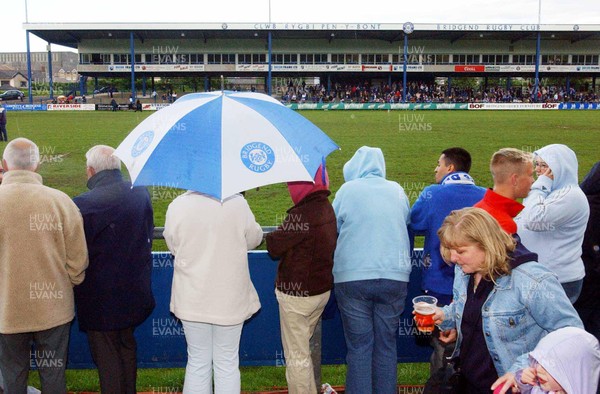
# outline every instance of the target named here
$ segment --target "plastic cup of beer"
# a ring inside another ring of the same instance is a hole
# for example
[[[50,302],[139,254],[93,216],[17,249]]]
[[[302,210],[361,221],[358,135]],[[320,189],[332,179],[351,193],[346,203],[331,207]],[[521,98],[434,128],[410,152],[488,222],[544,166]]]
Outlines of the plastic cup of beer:
[[[435,327],[433,316],[436,310],[437,300],[435,297],[425,295],[413,298],[413,307],[415,314],[415,320],[417,327],[418,331],[425,333],[432,333]]]

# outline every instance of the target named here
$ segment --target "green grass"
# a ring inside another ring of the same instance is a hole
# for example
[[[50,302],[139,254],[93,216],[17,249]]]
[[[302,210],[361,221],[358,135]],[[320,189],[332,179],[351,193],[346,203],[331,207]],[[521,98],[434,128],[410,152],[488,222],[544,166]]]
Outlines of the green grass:
[[[552,143],[566,143],[577,153],[581,179],[598,158],[597,152],[600,145],[600,111],[508,111],[502,112],[478,111],[306,111],[301,113],[322,128],[342,149],[329,155],[328,166],[333,194],[343,183],[342,166],[361,145],[382,147],[386,160],[388,178],[402,184],[412,203],[423,188],[433,182],[433,171],[441,150],[451,146],[461,146],[469,150],[473,157],[472,175],[480,185],[491,186],[488,164],[492,153],[502,147],[514,147],[530,151]],[[40,173],[47,185],[61,189],[72,197],[86,190],[85,153],[94,144],[118,145],[129,132],[150,113],[110,112],[10,112],[8,128],[9,138],[23,136],[31,139],[39,145],[42,156],[49,160],[41,166]],[[247,191],[247,198],[260,225],[274,225],[291,204],[285,185],[278,184]],[[158,227],[164,225],[166,208],[171,200],[182,191],[176,190],[156,190],[150,188],[155,211],[155,222]],[[404,131],[406,123],[430,125],[431,131]]]
[[[137,392],[161,392],[182,391],[185,371],[181,368],[166,368],[162,369],[138,369]],[[286,387],[285,368],[281,367],[241,367],[241,382],[243,391],[258,391]],[[67,390],[76,392],[89,391],[99,391],[99,380],[96,370],[67,370]],[[429,375],[429,363],[405,363],[398,365],[398,383],[404,385],[413,385],[424,384]],[[322,377],[321,381],[329,383],[333,386],[339,386],[344,385],[346,372],[346,365],[324,365],[322,369]],[[29,384],[39,388],[40,384],[38,372],[30,373]]]
[[[492,153],[502,147],[514,147],[529,151],[533,151],[550,143],[562,143],[571,147],[578,155],[580,180],[598,159],[598,149],[600,145],[600,111],[540,111],[472,112],[432,111],[306,111],[301,113],[322,128],[342,149],[329,155],[328,166],[333,194],[343,183],[342,166],[361,145],[382,147],[387,165],[387,178],[402,184],[412,203],[423,188],[433,182],[433,170],[442,149],[452,146],[461,146],[469,150],[473,157],[472,175],[481,186],[491,186],[488,164]],[[46,185],[61,189],[72,197],[86,190],[85,153],[94,144],[118,145],[128,132],[151,113],[111,112],[54,112],[40,113],[12,112],[8,114],[9,138],[23,136],[31,139],[37,143],[46,162],[39,168]],[[291,205],[285,185],[273,185],[247,192],[247,199],[260,225],[274,225]],[[285,368],[267,367],[242,368],[242,384],[244,390],[256,390],[285,385]],[[182,387],[183,369],[145,369],[139,371],[138,389],[151,392],[154,388]],[[69,389],[77,391],[98,390],[96,370],[81,371],[68,371]],[[400,364],[399,384],[423,384],[428,375],[428,364]],[[154,206],[156,226],[163,226],[166,208],[172,199],[182,191],[175,190],[155,190],[150,188]],[[345,366],[323,366],[323,380],[335,385],[344,384]],[[167,250],[164,242],[157,241],[154,250]],[[39,387],[36,374],[32,374],[32,382]],[[417,128],[424,131],[406,131]]]

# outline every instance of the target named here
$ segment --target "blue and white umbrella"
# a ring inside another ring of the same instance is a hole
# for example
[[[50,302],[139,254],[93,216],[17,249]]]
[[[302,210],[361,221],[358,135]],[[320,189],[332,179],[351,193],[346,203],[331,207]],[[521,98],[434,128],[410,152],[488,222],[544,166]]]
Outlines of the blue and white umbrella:
[[[127,167],[134,185],[159,186],[195,190],[222,200],[238,192],[269,184],[293,181],[312,181],[317,170],[326,156],[339,147],[313,123],[269,96],[259,93],[218,91],[220,92],[189,94],[153,114],[140,123],[117,148],[115,153]]]

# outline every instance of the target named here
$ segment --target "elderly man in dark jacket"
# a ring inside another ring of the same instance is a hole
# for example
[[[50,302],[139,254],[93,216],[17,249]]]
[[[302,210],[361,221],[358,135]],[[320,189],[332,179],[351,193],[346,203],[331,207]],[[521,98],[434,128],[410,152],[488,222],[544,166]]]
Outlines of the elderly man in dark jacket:
[[[289,394],[317,392],[309,344],[310,339],[329,298],[333,283],[332,267],[337,235],[337,227],[335,214],[329,200],[328,180],[325,168],[321,166],[317,172],[314,184],[310,182],[298,182],[288,183],[288,189],[295,205],[290,210],[280,227],[266,237],[269,255],[280,259],[276,281],[276,294],[279,306],[281,332],[286,364],[286,376]]]
[[[108,146],[98,145],[86,152],[89,191],[76,197],[74,201],[79,208],[83,217],[90,262],[85,281],[75,288],[75,298],[80,329],[87,332],[91,353],[98,370],[102,393],[122,393],[127,394],[136,392],[136,343],[133,330],[149,316],[155,305],[151,288],[153,216],[153,211],[149,194],[145,188],[138,187],[132,188],[131,183],[123,180],[120,169],[122,163],[114,154],[114,149]]]

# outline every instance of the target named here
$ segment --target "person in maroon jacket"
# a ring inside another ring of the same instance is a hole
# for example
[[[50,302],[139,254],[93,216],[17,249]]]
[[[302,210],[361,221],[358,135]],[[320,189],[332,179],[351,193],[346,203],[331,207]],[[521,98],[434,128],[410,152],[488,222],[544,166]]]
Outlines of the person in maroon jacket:
[[[313,393],[317,392],[314,376],[309,343],[321,315],[328,301],[333,284],[333,254],[336,246],[337,232],[335,213],[328,199],[330,194],[327,173],[322,165],[315,175],[315,182],[298,182],[288,183],[288,189],[295,205],[289,210],[282,224],[266,237],[268,253],[275,258],[280,258],[277,275],[275,291],[279,306],[282,341],[286,363],[286,377],[289,393]]]

